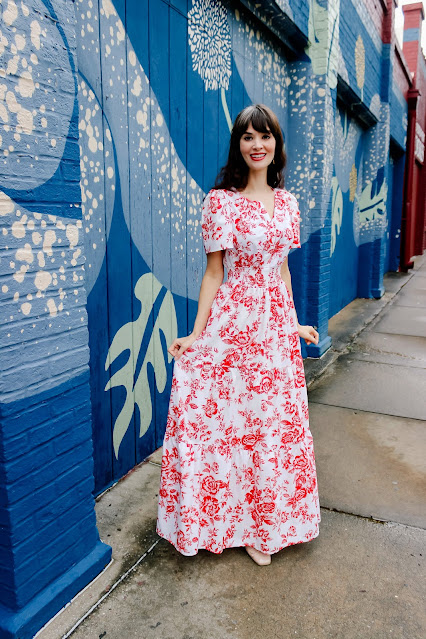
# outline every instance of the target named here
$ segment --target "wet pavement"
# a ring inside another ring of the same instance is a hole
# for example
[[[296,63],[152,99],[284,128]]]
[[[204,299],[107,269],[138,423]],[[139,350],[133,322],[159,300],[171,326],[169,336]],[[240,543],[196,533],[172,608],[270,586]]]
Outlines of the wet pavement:
[[[184,557],[155,533],[156,510],[160,473],[161,449],[97,499],[96,512],[100,537],[113,547],[113,562],[37,635],[42,639],[74,638],[83,639],[256,639],[260,637],[312,639],[424,639],[426,632],[426,259],[416,258],[413,272],[406,274],[390,274],[385,277],[386,294],[379,300],[356,300],[329,322],[334,346],[319,360],[305,360],[305,372],[309,384],[310,424],[314,440],[322,518],[319,537],[310,542],[290,547],[273,556],[271,566],[257,567],[243,549],[230,549],[218,556],[201,550],[196,557]]]

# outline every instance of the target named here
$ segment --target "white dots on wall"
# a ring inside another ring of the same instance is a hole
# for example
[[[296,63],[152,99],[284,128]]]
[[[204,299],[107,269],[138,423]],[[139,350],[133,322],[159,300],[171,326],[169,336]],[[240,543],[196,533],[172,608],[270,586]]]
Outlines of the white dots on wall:
[[[7,26],[11,26],[18,16],[18,12],[17,7],[14,1],[12,0],[8,0],[8,3],[6,9],[4,9],[2,19],[3,17],[3,21]]]
[[[31,245],[28,243],[26,243],[23,248],[19,248],[16,252],[16,259],[19,261],[24,261],[30,264],[33,262],[34,258]]]
[[[38,271],[35,277],[34,283],[39,290],[42,291],[46,290],[50,284],[52,280],[52,276],[50,272],[46,271]]]
[[[27,302],[24,302],[21,306],[21,310],[24,315],[28,315],[30,312],[32,307],[31,303]]]
[[[18,220],[13,223],[12,226],[12,234],[15,238],[20,239],[24,237],[25,235],[25,219],[26,215],[22,220]]]
[[[47,300],[47,307],[49,311],[50,316],[52,317],[56,317],[57,315],[57,308],[55,302],[52,298],[51,298]]]
[[[72,249],[78,243],[79,233],[77,225],[72,224],[68,224],[66,228],[66,236],[70,244],[70,249]]]

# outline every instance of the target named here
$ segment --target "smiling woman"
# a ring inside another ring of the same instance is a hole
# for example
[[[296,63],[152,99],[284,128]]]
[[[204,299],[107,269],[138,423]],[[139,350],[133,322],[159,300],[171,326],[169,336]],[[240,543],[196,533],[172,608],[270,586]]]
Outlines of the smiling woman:
[[[286,158],[282,133],[277,117],[269,108],[264,105],[248,106],[238,114],[232,129],[227,163],[222,169],[217,178],[215,187],[225,189],[237,188],[249,196],[248,181],[250,169],[255,169],[251,176],[261,175],[257,169],[263,169],[262,183],[258,184],[266,192],[268,184],[272,188],[284,186],[283,171],[286,165]]]
[[[317,345],[319,335],[313,327],[298,325],[286,256],[291,248],[300,247],[298,204],[295,197],[283,188],[283,170],[285,163],[281,130],[276,116],[264,105],[254,105],[243,110],[237,117],[232,130],[228,162],[205,199],[202,212],[202,230],[207,266],[201,286],[197,315],[191,335],[173,341],[168,350],[175,358],[174,372],[163,454],[157,531],[185,555],[195,555],[201,547],[217,554],[230,547],[243,546],[258,565],[270,564],[272,554],[287,546],[311,540],[319,534],[320,514],[312,436],[309,429],[307,396],[299,337]],[[228,272],[228,280],[223,284],[224,265]]]

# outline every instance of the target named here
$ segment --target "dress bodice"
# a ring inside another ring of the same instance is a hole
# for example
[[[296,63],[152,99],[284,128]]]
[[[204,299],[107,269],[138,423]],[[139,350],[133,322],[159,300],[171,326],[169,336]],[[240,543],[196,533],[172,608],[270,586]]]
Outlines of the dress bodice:
[[[292,194],[284,189],[276,188],[275,193],[274,213],[272,219],[261,201],[250,200],[236,190],[217,189],[209,191],[204,201],[202,216],[202,226],[204,246],[207,253],[225,249],[224,264],[228,271],[236,271],[240,269],[265,272],[269,270],[278,270],[292,247],[300,247],[300,234],[299,227],[300,217],[297,200]]]

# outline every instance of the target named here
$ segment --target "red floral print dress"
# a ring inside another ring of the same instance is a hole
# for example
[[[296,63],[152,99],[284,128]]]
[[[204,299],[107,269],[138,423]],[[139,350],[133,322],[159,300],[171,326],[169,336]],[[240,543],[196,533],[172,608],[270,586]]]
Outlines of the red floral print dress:
[[[275,189],[275,206],[272,220],[261,203],[250,200],[234,190],[212,190],[205,197],[202,213],[202,233],[206,253],[225,249],[223,261],[229,275],[217,292],[204,331],[175,363],[163,452],[157,523],[157,533],[169,541],[184,555],[195,555],[201,548],[220,554],[225,548],[248,545],[270,555],[287,546],[312,540],[319,534],[320,512],[312,435],[309,428],[307,394],[294,306],[287,287],[280,274],[280,268],[291,247],[300,247],[298,202],[295,197],[285,189]]]

